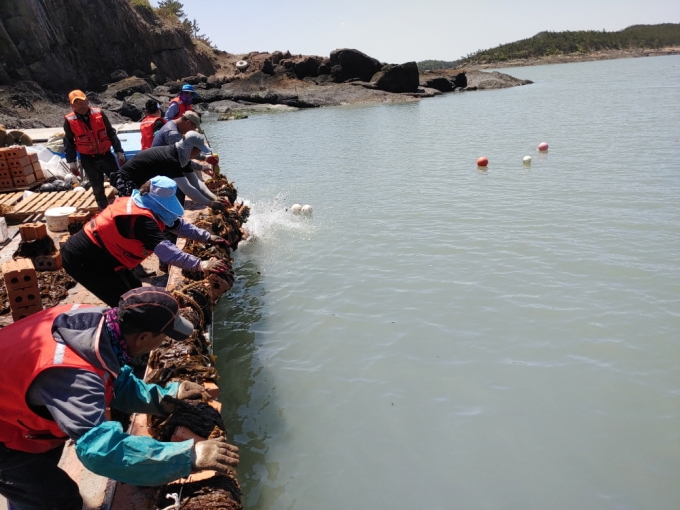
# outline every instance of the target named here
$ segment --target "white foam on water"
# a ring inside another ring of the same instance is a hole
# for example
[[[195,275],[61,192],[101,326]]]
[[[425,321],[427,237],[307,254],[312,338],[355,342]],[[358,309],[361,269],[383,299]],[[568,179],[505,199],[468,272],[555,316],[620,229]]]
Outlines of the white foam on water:
[[[244,227],[251,236],[240,244],[244,251],[254,245],[275,246],[279,249],[285,248],[288,239],[308,238],[315,230],[315,224],[311,217],[293,214],[288,205],[289,201],[281,193],[273,197],[252,201],[247,199],[243,202],[251,208],[250,216]]]

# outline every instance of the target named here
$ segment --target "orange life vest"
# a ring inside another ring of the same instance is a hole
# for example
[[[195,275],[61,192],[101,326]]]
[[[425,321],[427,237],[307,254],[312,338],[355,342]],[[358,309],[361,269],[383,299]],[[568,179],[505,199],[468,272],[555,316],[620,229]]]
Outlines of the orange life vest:
[[[172,119],[170,120],[176,120],[182,116],[186,111],[193,111],[192,105],[188,105],[181,101],[181,100],[178,96],[170,101],[170,104],[175,103],[177,103],[179,108],[179,113]]]
[[[110,151],[112,144],[108,136],[101,109],[91,107],[89,115],[90,127],[84,121],[78,118],[75,112],[71,112],[65,116],[74,135],[76,150],[83,155],[96,155],[105,154]]]
[[[164,126],[166,120],[161,117],[151,116],[146,116],[141,122],[140,126],[141,138],[141,149],[145,150],[151,147],[153,142],[154,136],[154,126],[157,120],[161,120]]]
[[[124,268],[132,269],[153,253],[145,249],[142,242],[138,240],[125,238],[119,232],[115,222],[116,218],[120,216],[132,216],[132,226],[138,217],[147,217],[153,219],[157,224],[162,233],[165,229],[165,224],[154,216],[150,210],[142,208],[136,205],[131,197],[120,197],[97,216],[84,226],[83,230],[90,240],[98,246],[106,250],[122,264],[116,270]]]
[[[68,346],[55,338],[52,333],[53,324],[58,315],[80,307],[90,307],[90,305],[61,305],[32,315],[0,330],[0,356],[3,361],[3,368],[0,372],[0,387],[3,393],[0,402],[0,442],[10,449],[33,453],[45,452],[63,444],[69,438],[58,426],[55,421],[41,417],[30,408],[26,401],[27,392],[31,384],[39,374],[45,370],[56,367],[82,369],[97,373],[102,379],[105,387],[105,400],[108,407],[113,397],[113,386],[116,375],[96,367],[81,357]],[[99,337],[105,320],[102,316],[94,341],[95,352],[99,355]]]

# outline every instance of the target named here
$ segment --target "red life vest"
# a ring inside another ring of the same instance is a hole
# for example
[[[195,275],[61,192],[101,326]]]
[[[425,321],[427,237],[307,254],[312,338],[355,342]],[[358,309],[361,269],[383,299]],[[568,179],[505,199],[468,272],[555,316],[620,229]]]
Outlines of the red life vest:
[[[96,155],[105,154],[110,151],[112,144],[108,136],[101,109],[91,107],[89,115],[90,124],[89,128],[84,121],[78,118],[75,112],[71,112],[65,116],[74,135],[76,149],[80,154],[87,155]]]
[[[97,373],[102,378],[105,388],[105,400],[108,407],[113,397],[113,385],[116,374],[93,366],[60,340],[55,339],[52,333],[53,324],[58,315],[80,307],[90,307],[90,305],[63,305],[48,309],[25,318],[3,329],[0,333],[0,357],[3,361],[3,368],[0,372],[0,387],[3,393],[0,402],[0,443],[4,443],[7,448],[32,453],[42,453],[61,445],[69,438],[58,426],[55,421],[41,417],[30,408],[26,401],[26,394],[31,384],[39,374],[45,370],[57,367],[82,369]],[[104,317],[102,317],[94,339],[94,348],[99,358],[99,336],[104,323]]]
[[[90,240],[98,246],[105,249],[122,264],[116,270],[124,268],[132,269],[153,253],[145,249],[142,242],[138,240],[125,238],[119,232],[115,222],[116,218],[120,216],[132,216],[132,225],[134,229],[134,223],[138,217],[147,217],[153,219],[157,224],[162,233],[165,229],[165,224],[154,216],[150,210],[142,208],[136,205],[131,197],[120,197],[97,216],[84,226],[83,230]]]
[[[187,111],[193,111],[192,105],[188,105],[181,101],[181,100],[178,96],[170,101],[170,104],[175,103],[177,103],[179,108],[179,113],[172,119],[170,120],[175,120],[179,118]]]
[[[154,136],[154,126],[157,120],[161,120],[164,126],[166,120],[160,117],[152,116],[146,116],[141,122],[140,126],[141,138],[141,149],[145,150],[151,147],[153,142]]]

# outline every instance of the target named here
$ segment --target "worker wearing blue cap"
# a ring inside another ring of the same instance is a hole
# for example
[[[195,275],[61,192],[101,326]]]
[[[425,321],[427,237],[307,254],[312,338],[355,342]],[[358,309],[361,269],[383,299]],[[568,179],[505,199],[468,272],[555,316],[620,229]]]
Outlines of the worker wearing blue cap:
[[[185,84],[182,88],[178,96],[171,100],[165,116],[166,121],[175,120],[181,117],[186,111],[193,111],[192,104],[193,100],[198,97],[193,86],[189,84]]]

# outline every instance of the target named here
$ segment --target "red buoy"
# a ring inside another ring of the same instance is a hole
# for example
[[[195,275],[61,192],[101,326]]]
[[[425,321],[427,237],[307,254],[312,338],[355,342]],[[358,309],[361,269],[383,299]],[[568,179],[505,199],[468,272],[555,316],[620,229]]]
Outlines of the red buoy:
[[[482,156],[483,157],[478,158],[477,163],[478,166],[482,167],[486,167],[488,164],[489,163],[487,158]]]
[[[539,144],[538,149],[538,150],[542,152],[544,151],[548,151],[549,146],[547,142],[543,142]]]

